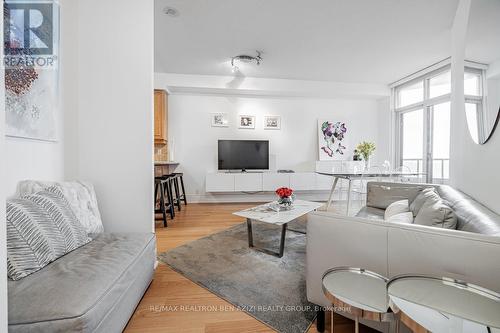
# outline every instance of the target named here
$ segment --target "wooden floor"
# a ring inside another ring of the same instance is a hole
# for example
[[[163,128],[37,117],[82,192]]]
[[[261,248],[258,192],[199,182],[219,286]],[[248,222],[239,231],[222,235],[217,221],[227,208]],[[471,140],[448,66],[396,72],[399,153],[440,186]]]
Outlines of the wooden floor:
[[[177,273],[165,265],[160,263],[155,273],[153,281],[139,305],[124,332],[133,333],[161,332],[166,333],[210,333],[249,332],[264,333],[275,331],[247,314],[237,310],[229,303]],[[170,221],[168,228],[163,228],[162,223],[157,224],[156,232],[158,254],[192,241],[228,228],[236,224],[243,223],[244,219],[230,213],[253,206],[249,204],[191,204],[183,207],[182,212],[176,212],[176,220]],[[335,320],[335,333],[341,333],[354,332],[354,326],[352,321],[336,315]],[[359,332],[376,332],[363,326]],[[318,333],[314,324],[307,333]],[[330,328],[330,315],[327,314],[327,332]]]

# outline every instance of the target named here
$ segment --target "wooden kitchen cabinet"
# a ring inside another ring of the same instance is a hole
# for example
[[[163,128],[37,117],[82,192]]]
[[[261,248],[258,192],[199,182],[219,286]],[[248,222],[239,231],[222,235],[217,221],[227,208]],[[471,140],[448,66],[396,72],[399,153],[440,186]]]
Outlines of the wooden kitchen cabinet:
[[[154,93],[154,144],[167,144],[168,132],[167,134],[168,110],[168,95],[166,91],[162,90],[155,90]]]

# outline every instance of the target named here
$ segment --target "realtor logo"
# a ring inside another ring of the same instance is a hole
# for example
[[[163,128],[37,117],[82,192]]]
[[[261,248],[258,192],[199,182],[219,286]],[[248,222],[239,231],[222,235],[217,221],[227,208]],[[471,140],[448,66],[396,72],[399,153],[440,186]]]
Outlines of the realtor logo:
[[[54,66],[55,58],[55,35],[58,16],[58,12],[54,11],[56,4],[52,1],[36,1],[6,0],[4,3],[4,49],[5,59],[4,63],[8,67],[50,67]]]

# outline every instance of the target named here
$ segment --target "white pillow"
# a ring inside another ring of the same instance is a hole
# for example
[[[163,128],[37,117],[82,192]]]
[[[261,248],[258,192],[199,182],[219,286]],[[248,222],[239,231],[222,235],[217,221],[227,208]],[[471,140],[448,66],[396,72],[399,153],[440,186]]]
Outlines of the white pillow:
[[[54,186],[58,187],[69,203],[71,208],[79,221],[85,229],[88,234],[102,233],[104,230],[100,214],[98,207],[97,200],[93,185],[87,182],[77,181],[60,182],[40,181],[27,180],[19,182],[17,191],[19,196],[29,195],[43,190],[49,187]]]
[[[384,220],[388,220],[389,219],[393,216],[397,214],[409,212],[410,211],[409,206],[409,202],[407,199],[403,200],[402,200],[394,202],[387,207],[384,214]]]
[[[385,222],[393,223],[412,224],[414,220],[412,212],[406,212],[404,213],[400,213],[392,216]]]

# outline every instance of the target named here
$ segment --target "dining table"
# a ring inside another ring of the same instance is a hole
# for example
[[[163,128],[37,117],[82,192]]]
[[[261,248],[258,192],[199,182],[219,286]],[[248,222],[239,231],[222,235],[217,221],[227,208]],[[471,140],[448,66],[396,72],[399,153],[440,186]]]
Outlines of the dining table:
[[[333,200],[333,196],[339,180],[343,179],[348,181],[347,202],[346,215],[349,215],[350,204],[351,200],[352,182],[356,180],[380,179],[382,178],[390,180],[397,178],[401,179],[402,178],[421,177],[425,175],[425,174],[418,172],[395,171],[391,172],[373,172],[369,171],[365,172],[362,171],[358,172],[334,172],[336,171],[328,172],[318,171],[317,174],[327,176],[334,177],[333,181],[326,206],[327,212],[330,207]]]

